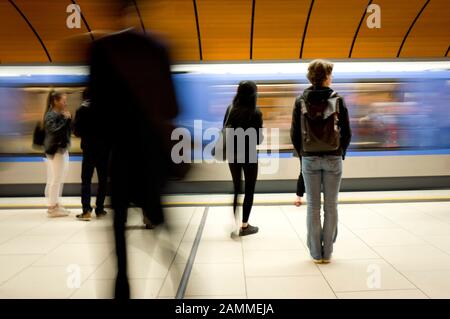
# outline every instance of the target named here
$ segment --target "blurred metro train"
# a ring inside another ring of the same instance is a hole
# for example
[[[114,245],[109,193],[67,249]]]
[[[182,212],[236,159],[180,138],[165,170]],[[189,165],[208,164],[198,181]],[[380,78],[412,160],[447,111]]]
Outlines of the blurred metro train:
[[[335,62],[332,87],[344,97],[349,110],[353,137],[344,165],[342,190],[360,191],[377,190],[450,188],[450,60],[437,61],[371,61]],[[185,64],[171,67],[181,111],[176,123],[191,137],[193,149],[190,157],[194,168],[185,180],[171,182],[167,189],[167,193],[221,193],[231,191],[231,177],[226,163],[212,161],[205,148],[213,142],[205,133],[210,129],[220,131],[225,110],[232,100],[240,80],[255,80],[258,86],[258,106],[263,114],[266,140],[259,150],[259,171],[258,192],[294,192],[300,166],[298,158],[294,156],[289,134],[293,104],[296,97],[309,85],[306,77],[307,63],[283,63]],[[0,74],[0,196],[42,196],[46,177],[45,157],[40,150],[32,149],[32,132],[36,122],[42,119],[49,90],[56,89],[67,92],[70,111],[74,114],[81,102],[81,94],[88,80],[88,68],[84,66],[1,66]],[[81,152],[78,139],[74,137],[70,153],[70,167],[65,186],[65,195],[75,195],[79,193],[81,169]]]

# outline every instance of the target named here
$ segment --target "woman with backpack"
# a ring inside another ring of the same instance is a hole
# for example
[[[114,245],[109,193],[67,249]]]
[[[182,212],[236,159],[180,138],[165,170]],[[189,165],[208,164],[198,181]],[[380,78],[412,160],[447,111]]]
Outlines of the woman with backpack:
[[[261,130],[263,124],[262,113],[256,106],[257,94],[257,85],[252,81],[241,81],[238,86],[237,93],[234,98],[232,104],[228,107],[223,121],[224,127],[231,128],[236,134],[232,136],[227,133],[227,146],[229,146],[229,137],[234,137],[234,149],[227,153],[227,158],[233,182],[234,192],[233,211],[236,217],[237,209],[237,200],[238,196],[241,191],[241,178],[243,170],[245,180],[245,195],[243,205],[243,209],[242,224],[239,230],[239,236],[244,236],[254,234],[258,232],[258,227],[250,225],[248,222],[253,203],[254,194],[258,171],[258,163],[256,146],[262,142],[263,138]],[[237,132],[242,131],[249,133],[249,136],[241,135]]]
[[[45,137],[44,142],[44,147],[47,160],[47,182],[45,192],[49,204],[48,213],[48,217],[61,217],[68,216],[70,212],[60,205],[60,198],[62,193],[64,180],[68,168],[69,158],[68,150],[70,146],[71,130],[71,115],[67,108],[67,94],[59,92],[51,92],[48,101],[48,110],[45,115],[44,120]]]
[[[295,149],[301,157],[302,171],[305,183],[307,198],[307,245],[314,263],[329,263],[333,252],[333,245],[336,239],[338,231],[337,227],[338,221],[337,203],[342,173],[342,163],[351,139],[351,129],[349,123],[348,111],[343,98],[331,89],[333,64],[324,60],[314,60],[309,64],[307,76],[312,85],[308,88],[296,99],[293,113],[291,131],[291,139]],[[322,228],[320,215],[321,205],[321,189],[324,194],[324,220]]]

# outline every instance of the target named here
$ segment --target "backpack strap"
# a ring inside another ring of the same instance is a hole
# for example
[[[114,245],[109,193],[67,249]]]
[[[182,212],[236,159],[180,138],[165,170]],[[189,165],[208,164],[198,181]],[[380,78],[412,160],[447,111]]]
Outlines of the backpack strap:
[[[324,116],[324,118],[326,118],[333,114],[339,114],[339,107],[338,103],[340,98],[337,93],[336,91],[333,91],[328,99],[328,106],[325,111]]]
[[[300,117],[302,132],[302,136],[305,140],[305,142],[309,142],[310,138],[308,131],[306,128],[305,113],[306,115],[307,111],[306,102],[302,95],[299,100],[300,102],[301,111],[300,113]]]

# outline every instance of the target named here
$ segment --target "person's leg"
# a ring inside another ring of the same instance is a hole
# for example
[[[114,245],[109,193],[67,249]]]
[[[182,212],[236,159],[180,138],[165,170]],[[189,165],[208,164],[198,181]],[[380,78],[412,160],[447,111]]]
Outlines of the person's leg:
[[[47,159],[46,161],[47,165],[47,181],[45,189],[45,196],[47,199],[49,208],[51,209],[55,207],[57,203],[57,196],[55,196],[54,187],[54,156],[52,155],[46,155]]]
[[[235,215],[237,212],[237,204],[238,196],[241,192],[241,180],[242,168],[241,164],[237,163],[229,163],[229,166],[232,177],[233,185],[234,196],[233,203],[233,211]]]
[[[243,227],[247,226],[249,218],[253,203],[255,188],[257,178],[258,170],[258,163],[248,163],[243,166],[245,181],[245,195],[243,205]]]
[[[322,260],[322,249],[321,236],[322,230],[320,217],[321,199],[321,178],[322,172],[320,168],[320,157],[302,157],[302,171],[305,183],[307,198],[307,245],[310,251],[312,258],[316,260]]]
[[[81,197],[83,213],[87,212],[92,211],[91,202],[91,183],[94,170],[94,162],[92,154],[92,151],[87,151],[83,151],[82,168],[81,175],[82,185],[81,189],[82,191],[82,195]]]
[[[50,185],[48,190],[49,196],[49,202],[51,206],[55,205],[59,205],[60,197],[62,190],[62,181],[64,174],[64,165],[65,167],[64,159],[65,161],[63,154],[56,152],[52,157],[50,162],[51,168],[51,178]]]
[[[62,159],[60,163],[61,167],[61,175],[58,177],[60,178],[59,181],[60,186],[59,191],[59,197],[61,197],[63,193],[64,183],[66,179],[69,167],[69,154],[68,150],[65,150],[64,153],[60,154]]]
[[[323,187],[324,199],[324,214],[323,237],[323,259],[328,261],[331,257],[333,249],[333,244],[336,239],[338,230],[337,229],[338,217],[337,204],[342,172],[342,158],[339,156],[327,156],[324,160]]]
[[[114,207],[114,232],[117,263],[117,273],[115,285],[115,299],[130,299],[130,291],[127,274],[127,258],[126,239],[125,228],[127,216],[127,212],[128,206],[124,203],[116,203]]]
[[[109,156],[109,152],[103,151],[97,159],[96,163],[96,167],[98,179],[98,186],[96,200],[96,208],[95,210],[97,214],[102,214],[104,210],[104,203],[106,195],[107,185],[108,172]]]

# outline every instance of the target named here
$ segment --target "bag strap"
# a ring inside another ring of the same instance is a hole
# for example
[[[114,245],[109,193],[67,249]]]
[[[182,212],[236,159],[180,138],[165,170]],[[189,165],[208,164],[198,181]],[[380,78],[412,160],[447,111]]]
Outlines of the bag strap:
[[[228,125],[228,121],[230,116],[230,114],[233,108],[232,103],[229,107],[229,110],[226,118],[224,123],[224,127],[226,127]]]
[[[305,141],[309,141],[309,135],[307,129],[306,131],[306,127],[305,114],[307,113],[306,102],[302,96],[300,99],[301,110],[300,115],[301,126],[303,135],[305,137]]]

